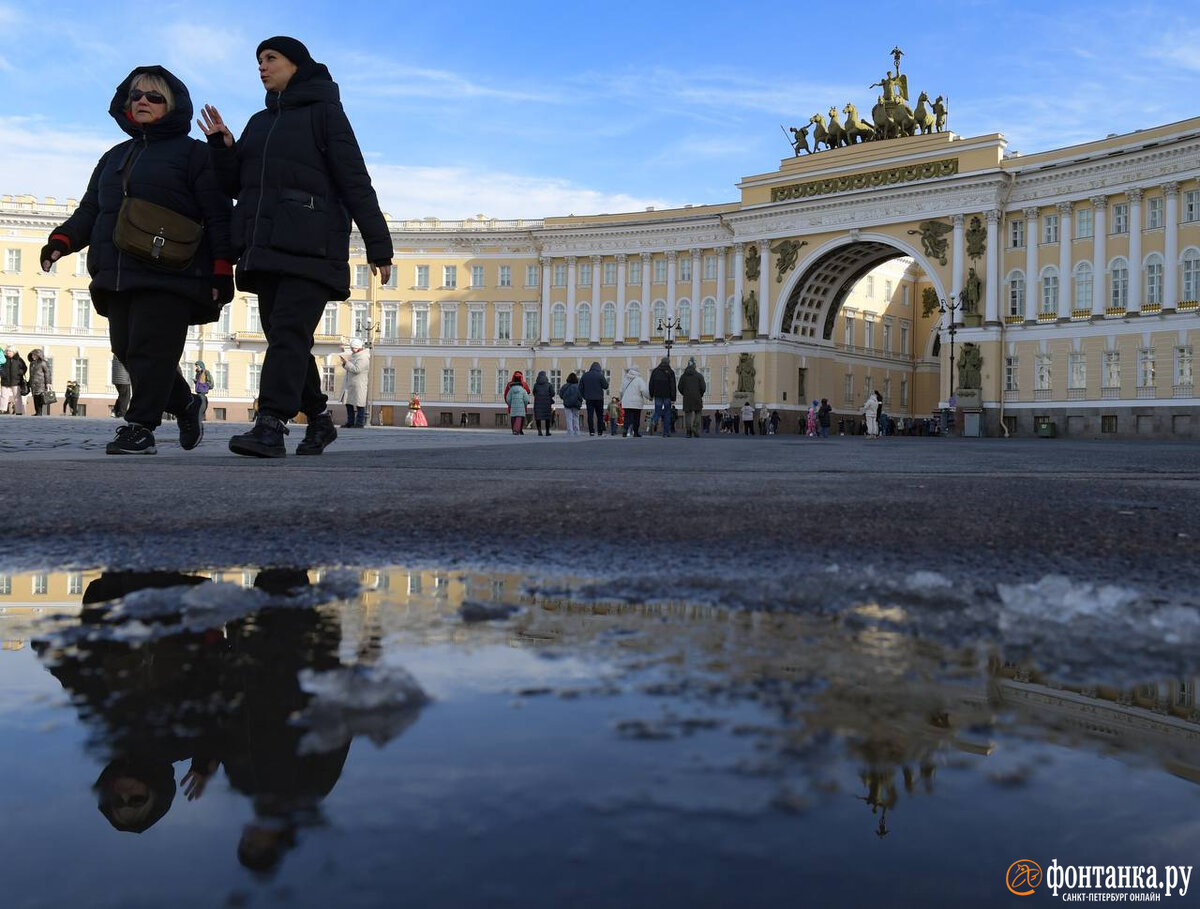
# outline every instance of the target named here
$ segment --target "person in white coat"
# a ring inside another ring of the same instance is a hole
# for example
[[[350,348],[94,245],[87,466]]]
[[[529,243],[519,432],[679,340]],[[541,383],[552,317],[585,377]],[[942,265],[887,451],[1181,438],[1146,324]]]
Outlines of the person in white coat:
[[[873,391],[868,397],[860,409],[866,418],[866,434],[868,439],[877,439],[879,435],[878,422],[878,416],[880,401]]]
[[[650,396],[647,384],[636,366],[630,366],[625,372],[618,397],[622,405],[624,422],[622,436],[627,438],[631,435],[641,437],[640,428],[642,410],[653,402]]]
[[[365,349],[363,341],[357,338],[351,338],[349,344],[349,353],[340,357],[345,373],[341,398],[347,409],[347,421],[342,428],[364,428],[365,424],[370,363],[369,354]]]

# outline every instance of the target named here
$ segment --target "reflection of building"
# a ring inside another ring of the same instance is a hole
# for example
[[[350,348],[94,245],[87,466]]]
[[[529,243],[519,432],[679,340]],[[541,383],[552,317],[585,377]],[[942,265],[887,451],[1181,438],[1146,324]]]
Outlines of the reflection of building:
[[[392,220],[397,263],[392,287],[370,288],[366,262],[355,260],[352,299],[328,306],[314,349],[329,389],[336,387],[339,346],[370,323],[376,330],[370,386],[383,423],[401,424],[411,395],[418,393],[433,425],[497,425],[503,421],[502,388],[513,370],[548,371],[556,381],[598,358],[613,376],[632,363],[646,371],[664,353],[657,319],[679,317],[674,355],[694,358],[708,379],[712,406],[728,402],[741,353],[756,357],[755,401],[779,410],[789,428],[811,397],[828,397],[840,413],[852,413],[870,389],[879,389],[892,416],[925,416],[944,403],[950,386],[938,315],[922,304],[978,291],[978,307],[964,316],[958,340],[977,344],[983,355],[980,402],[987,431],[997,433],[1001,418],[1018,433],[1050,419],[1068,436],[1104,434],[1194,438],[1200,429],[1192,360],[1200,333],[1200,184],[1193,165],[1200,148],[1200,118],[1025,157],[1008,154],[1001,134],[964,138],[944,133],[874,142],[783,160],[775,170],[743,178],[737,201],[672,210],[525,221]],[[47,349],[59,386],[76,377],[90,414],[103,413],[110,398],[105,322],[91,311],[80,257],[67,258],[52,275],[41,275],[36,259],[42,242],[75,203],[3,195],[1,202],[0,338]],[[216,379],[211,418],[245,421],[255,396],[265,344],[254,298],[242,295],[226,310],[221,322],[191,332],[184,360],[204,359]],[[742,308],[752,291],[759,303]]]

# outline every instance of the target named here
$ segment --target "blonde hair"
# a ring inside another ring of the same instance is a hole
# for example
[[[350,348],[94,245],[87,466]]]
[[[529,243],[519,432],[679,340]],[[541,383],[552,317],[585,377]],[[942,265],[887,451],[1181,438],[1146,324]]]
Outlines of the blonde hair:
[[[175,101],[173,93],[166,80],[160,76],[150,73],[139,73],[132,77],[126,89],[130,91],[136,88],[155,91],[163,95],[166,100],[167,114],[175,108]],[[131,107],[131,102],[127,94],[124,109],[128,111]]]

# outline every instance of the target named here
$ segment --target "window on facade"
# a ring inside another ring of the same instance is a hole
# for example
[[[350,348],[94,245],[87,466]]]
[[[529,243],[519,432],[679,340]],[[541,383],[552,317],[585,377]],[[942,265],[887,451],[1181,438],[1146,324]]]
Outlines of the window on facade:
[[[396,394],[396,369],[393,367],[384,367],[381,371],[381,394],[391,396]]]
[[[886,321],[882,324],[882,348],[884,352],[890,353],[892,348],[892,324]]]
[[[1059,240],[1059,216],[1056,214],[1049,214],[1043,217],[1043,230],[1042,243],[1057,243]]]
[[[715,255],[705,255],[703,258],[703,279],[706,281],[714,281],[717,279],[718,267],[718,257]]]
[[[413,367],[411,377],[412,393],[417,395],[426,394],[426,371],[424,367]]]
[[[92,322],[92,307],[90,295],[82,293],[75,296],[75,327],[82,329],[90,329]]]
[[[639,338],[641,333],[641,305],[635,301],[627,305],[626,314],[626,337],[633,339]]]
[[[1068,366],[1069,370],[1068,380],[1070,389],[1082,389],[1086,388],[1086,359],[1084,353],[1080,352],[1072,352],[1069,356]]]
[[[446,289],[453,289],[457,288],[457,266],[453,265],[443,266],[442,287]]]
[[[653,303],[652,312],[652,320],[650,328],[655,335],[659,337],[664,336],[665,331],[666,309],[665,302],[661,300],[657,300]]]
[[[477,266],[471,266],[471,287],[476,289],[484,287],[484,267],[476,265]]]
[[[17,289],[6,288],[3,292],[3,311],[2,316],[4,325],[14,327],[19,324],[20,302],[20,291]]]
[[[677,305],[677,316],[680,326],[678,333],[680,337],[687,337],[691,335],[692,317],[692,309],[690,301],[684,300]]]
[[[468,338],[472,340],[482,340],[484,336],[485,312],[481,309],[474,309],[468,312]]]
[[[652,260],[653,273],[653,283],[660,284],[666,283],[667,277],[667,260],[664,258],[656,258]]]
[[[478,368],[470,368],[468,374],[468,394],[476,396],[482,395],[483,375],[482,369]]]
[[[678,281],[691,281],[692,275],[692,260],[690,256],[681,256],[678,260]]]
[[[1007,356],[1004,361],[1004,391],[1018,391],[1018,366],[1019,362],[1017,356]]]
[[[551,324],[550,329],[551,339],[556,340],[564,340],[566,331],[566,308],[564,304],[560,303],[555,303],[551,309]]]
[[[441,310],[441,338],[444,340],[452,340],[457,338],[457,309],[453,307],[443,307]]]
[[[1186,301],[1194,301],[1200,298],[1200,252],[1193,248],[1187,250],[1183,256],[1182,279],[1182,298]]]
[[[1194,222],[1200,219],[1200,190],[1193,190],[1183,193],[1183,222]]]
[[[577,286],[589,286],[592,284],[593,272],[593,268],[591,263],[579,263],[577,270]]]
[[[382,307],[382,324],[381,328],[382,336],[387,339],[394,339],[398,338],[398,326],[399,316],[398,305],[394,304],[387,304]]]
[[[575,333],[577,338],[581,340],[591,340],[591,306],[587,303],[580,303],[577,308],[576,313],[576,317],[577,321]]]
[[[88,386],[89,364],[88,358],[80,357],[73,360],[73,379],[85,390]]]
[[[617,281],[617,264],[614,262],[604,262],[602,266],[602,283],[605,285],[615,285]]]
[[[1035,386],[1037,390],[1047,390],[1051,389],[1052,371],[1052,362],[1051,355],[1047,354],[1038,354],[1035,366]]]
[[[552,277],[552,282],[555,287],[565,287],[567,282],[567,268],[566,264],[560,263],[553,264]]]
[[[367,326],[369,321],[367,304],[363,303],[357,303],[352,306],[353,325],[355,335],[362,336],[367,333]]]
[[[869,349],[874,348],[875,334],[875,322],[870,319],[864,319],[864,346]]]
[[[627,283],[631,285],[640,285],[642,281],[643,267],[642,261],[640,257],[632,258],[628,261],[627,274]]]
[[[1092,308],[1093,299],[1094,277],[1090,263],[1081,263],[1075,268],[1074,281],[1074,310],[1088,310]]]
[[[335,303],[328,303],[323,311],[321,332],[326,335],[336,335],[338,322],[338,305]]]
[[[540,327],[539,314],[537,309],[533,307],[528,307],[523,310],[523,339],[531,341],[540,338]]]
[[[562,373],[561,369],[556,368],[550,370],[549,376],[549,380],[551,387],[555,394],[557,394],[562,385]]]
[[[398,285],[398,270],[396,267],[392,267],[389,273],[387,280],[383,282],[381,286],[390,289],[395,289]]]
[[[854,401],[854,378],[852,373],[846,373],[843,378],[843,399],[848,402]]]
[[[601,335],[603,338],[610,339],[614,338],[616,334],[616,307],[614,303],[610,302],[606,302],[602,307],[601,317],[602,319],[602,326]]]
[[[504,309],[496,313],[497,334],[497,338],[501,340],[511,340],[512,336],[512,312]]]
[[[1076,239],[1091,238],[1094,234],[1094,211],[1090,208],[1083,208],[1075,211],[1075,230],[1074,235]]]
[[[1116,350],[1109,350],[1104,352],[1103,360],[1102,379],[1102,387],[1111,389],[1120,387],[1120,352]]]
[[[428,339],[429,335],[429,314],[427,309],[423,307],[413,311],[413,318],[412,337],[415,339]]]
[[[496,370],[495,395],[502,396],[508,381],[509,374],[506,368],[502,367]]]
[[[1138,387],[1151,387],[1155,385],[1155,352],[1153,347],[1139,348],[1137,376]]]
[[[901,377],[900,383],[899,404],[902,407],[907,407],[908,403],[908,386],[909,382],[907,377]]]
[[[428,265],[415,265],[414,288],[419,289],[429,289],[430,285],[430,274]]]
[[[1164,223],[1164,201],[1162,197],[1152,197],[1147,200],[1146,207],[1146,225],[1147,229],[1153,229],[1162,228]]]
[[[1145,279],[1144,302],[1148,304],[1162,305],[1163,301],[1164,269],[1162,257],[1156,253],[1147,258],[1145,265]]]
[[[1129,229],[1129,208],[1128,204],[1122,203],[1112,205],[1112,234],[1121,234],[1128,233]]]
[[[214,387],[217,391],[227,392],[229,388],[229,364],[224,362],[218,362],[215,366],[213,371]]]
[[[88,250],[86,249],[76,254],[75,273],[76,276],[83,276],[88,274],[87,265]]]
[[[906,354],[909,352],[910,348],[909,342],[910,338],[910,326],[906,323],[901,323],[900,330],[900,345],[899,352]]]
[[[875,279],[873,275],[868,275],[865,280],[865,294],[868,299],[873,300],[875,296]]]
[[[844,346],[851,347],[855,344],[855,318],[852,314],[846,313],[844,321]]]
[[[1049,269],[1042,276],[1042,313],[1057,313],[1059,298],[1059,278],[1055,269]]]
[[[526,265],[525,287],[536,287],[540,282],[539,266],[535,265]]]
[[[362,264],[356,264],[354,267],[354,287],[364,288],[368,286],[370,274],[368,265]]]
[[[20,272],[22,259],[21,256],[22,250],[10,248],[6,250],[5,263],[5,272]]]
[[[261,372],[262,368],[261,364],[251,364],[248,368],[248,389],[251,394],[257,395],[260,390],[261,380]]]
[[[1023,316],[1025,309],[1025,281],[1023,275],[1018,273],[1010,277],[1008,284],[1008,316]]]
[[[37,325],[40,327],[51,328],[55,327],[56,292],[52,291],[38,291],[38,320]]]
[[[1110,307],[1126,309],[1128,301],[1128,291],[1129,275],[1127,263],[1122,257],[1113,261],[1110,276]]]
[[[1193,386],[1193,347],[1189,346],[1179,346],[1175,347],[1174,380],[1174,386]]]
[[[702,335],[711,337],[716,335],[716,300],[710,297],[704,300],[702,306],[702,316],[701,331]]]
[[[1010,248],[1022,248],[1025,244],[1025,222],[1022,220],[1014,220],[1009,222],[1009,238]]]
[[[331,394],[335,393],[336,373],[335,367],[330,365],[321,366],[321,390],[327,394]]]
[[[441,396],[448,398],[454,397],[455,392],[455,371],[453,367],[443,367],[441,371]]]

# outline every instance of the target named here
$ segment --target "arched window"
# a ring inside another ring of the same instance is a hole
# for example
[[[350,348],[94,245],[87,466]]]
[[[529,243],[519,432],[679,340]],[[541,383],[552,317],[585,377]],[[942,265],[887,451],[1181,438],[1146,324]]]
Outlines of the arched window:
[[[1128,304],[1128,292],[1129,274],[1127,261],[1123,258],[1118,257],[1110,262],[1110,307],[1115,308],[1126,309]]]
[[[701,331],[702,335],[711,337],[716,335],[716,303],[715,299],[708,297],[703,300],[701,313],[702,311]]]
[[[1200,298],[1200,251],[1193,247],[1185,250],[1182,259],[1182,301],[1194,301]]]
[[[1053,267],[1046,267],[1041,274],[1041,313],[1050,314],[1056,314],[1058,310],[1059,296],[1059,277],[1057,269]]]
[[[626,337],[629,339],[640,339],[642,320],[642,314],[640,302],[634,301],[627,304],[626,313]]]
[[[1026,290],[1024,273],[1018,270],[1010,273],[1007,280],[1008,315],[1019,317],[1024,316],[1025,312]]]
[[[613,339],[616,335],[616,306],[612,301],[603,303],[602,310],[602,325],[601,336],[606,339]]]
[[[556,340],[563,340],[565,337],[566,321],[566,308],[564,303],[555,303],[551,308],[551,339]]]
[[[676,314],[680,323],[679,334],[682,337],[687,337],[691,335],[692,313],[692,309],[690,301],[683,299],[677,305],[677,310]]]
[[[660,300],[656,300],[653,304],[652,311],[651,331],[658,337],[663,337],[665,333],[661,326],[665,324],[666,314],[666,306],[664,301]]]
[[[576,316],[576,338],[583,340],[591,340],[591,308],[589,303],[584,302],[577,305]]]
[[[1143,299],[1144,303],[1161,305],[1163,301],[1164,270],[1163,257],[1156,252],[1147,256],[1144,263],[1145,283]]]
[[[1093,299],[1094,278],[1091,264],[1087,262],[1080,262],[1074,270],[1074,286],[1073,307],[1077,310],[1091,310]]]

